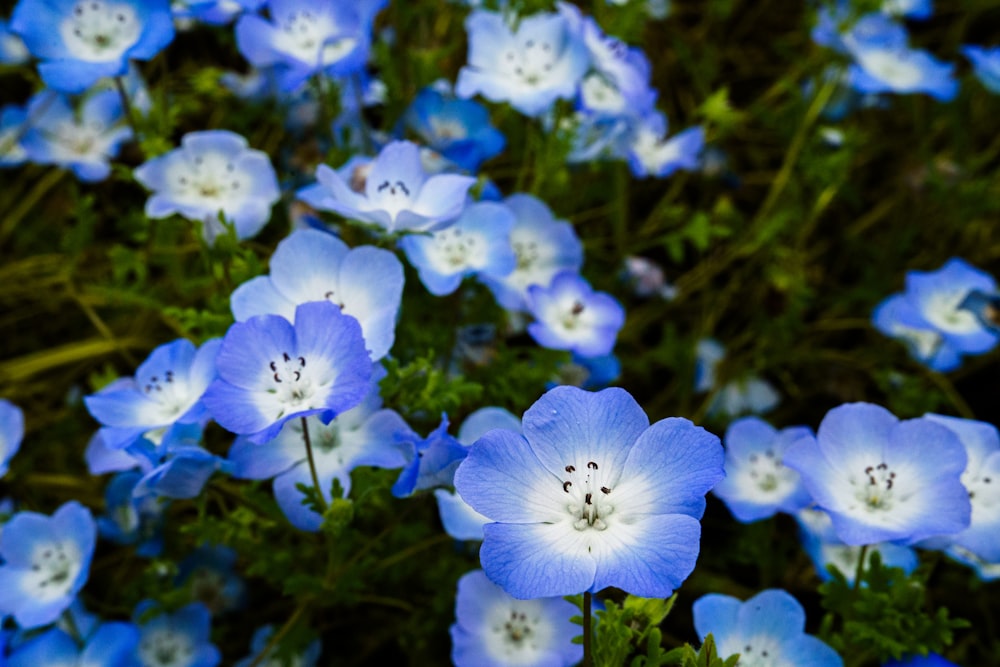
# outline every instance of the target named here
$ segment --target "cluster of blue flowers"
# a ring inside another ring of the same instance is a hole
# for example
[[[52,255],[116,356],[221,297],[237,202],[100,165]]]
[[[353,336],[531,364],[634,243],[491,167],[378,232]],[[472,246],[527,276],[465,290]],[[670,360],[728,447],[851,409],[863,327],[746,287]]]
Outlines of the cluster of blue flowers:
[[[199,592],[189,604],[170,611],[147,599],[135,607],[131,621],[99,619],[81,603],[99,537],[153,559],[164,551],[163,531],[171,502],[199,497],[214,477],[273,481],[273,497],[291,526],[306,533],[323,530],[327,506],[352,493],[352,471],[362,466],[400,471],[391,492],[398,500],[431,491],[436,497],[444,530],[458,542],[480,542],[481,567],[458,580],[452,656],[457,665],[575,665],[582,657],[566,596],[615,588],[639,597],[668,598],[696,568],[707,492],[713,491],[744,524],[782,512],[795,516],[820,577],[834,564],[850,579],[867,553],[912,572],[920,549],[944,551],[988,579],[1000,578],[1000,433],[987,423],[933,414],[903,421],[876,404],[850,403],[831,409],[815,432],[805,425],[778,429],[754,416],[731,422],[723,440],[683,417],[651,420],[627,390],[607,387],[618,373],[613,351],[627,316],[622,304],[584,279],[584,245],[571,224],[530,192],[503,193],[483,166],[506,150],[506,140],[476,96],[514,109],[546,132],[567,138],[569,163],[611,160],[627,163],[634,177],[662,177],[698,167],[706,135],[699,126],[669,135],[645,54],[609,35],[574,5],[525,16],[476,8],[465,18],[469,55],[456,80],[421,89],[390,135],[367,128],[361,111],[380,100],[379,84],[368,72],[382,0],[189,0],[20,0],[8,24],[0,25],[0,59],[8,63],[35,61],[45,89],[0,113],[0,168],[30,163],[67,168],[84,183],[107,179],[122,145],[138,141],[152,102],[134,62],[152,59],[174,40],[175,26],[231,24],[236,46],[254,71],[226,81],[244,99],[270,98],[296,111],[285,122],[316,126],[321,105],[338,96],[339,116],[323,120],[352,158],[337,166],[324,164],[293,186],[279,179],[270,156],[237,133],[219,128],[186,133],[177,147],[144,160],[131,175],[149,193],[144,212],[149,219],[185,217],[210,248],[222,235],[247,240],[262,232],[282,198],[308,206],[308,221],[278,242],[267,272],[236,286],[228,296],[233,323],[222,337],[196,344],[183,338],[156,347],[134,372],[83,398],[98,428],[84,454],[91,474],[108,475],[103,516],[71,500],[50,514],[16,511],[0,532],[0,616],[18,629],[0,640],[0,664],[213,666],[224,660],[210,638],[212,618],[240,606],[243,586],[228,550],[205,549],[182,567],[178,582]],[[434,298],[454,294],[470,279],[484,285],[512,327],[545,349],[567,351],[589,374],[587,387],[553,386],[519,416],[495,405],[468,414],[453,437],[448,415],[424,438],[384,399],[381,384],[394,346],[408,268]],[[955,258],[937,272],[909,272],[905,290],[875,307],[874,328],[907,344],[913,357],[935,371],[953,370],[967,354],[983,354],[997,346],[1000,294],[992,277]],[[830,80],[859,97],[922,92],[946,103],[957,95],[952,66],[911,47],[901,18],[927,19],[931,3],[896,1],[876,13],[855,17],[847,1],[819,9],[813,40],[840,53],[844,62]],[[745,600],[710,593],[694,603],[694,629],[744,664],[842,665],[836,651],[805,631],[805,611],[789,593],[771,588]],[[710,393],[705,412],[717,418],[769,411],[780,402],[778,390],[759,374],[720,377],[724,345],[707,337],[697,345],[696,391]],[[21,410],[0,399],[0,476],[4,476],[25,435]],[[640,296],[673,297],[657,267],[636,256],[629,269]],[[984,86],[1000,93],[1000,50],[964,48]],[[280,664],[268,625],[257,630],[243,665]],[[209,451],[203,436],[210,422],[232,434],[227,457]],[[316,639],[294,664],[317,665],[322,646]]]

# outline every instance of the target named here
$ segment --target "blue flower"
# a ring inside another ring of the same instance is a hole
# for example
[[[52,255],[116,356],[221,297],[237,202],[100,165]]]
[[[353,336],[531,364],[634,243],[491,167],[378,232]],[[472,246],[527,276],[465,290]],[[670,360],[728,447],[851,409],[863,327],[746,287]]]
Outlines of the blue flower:
[[[891,660],[882,667],[960,667],[955,663],[951,662],[940,655],[935,653],[931,653],[926,656],[914,656],[899,660]]]
[[[228,547],[213,545],[206,545],[199,548],[186,557],[180,564],[176,581],[177,585],[188,587],[194,601],[201,602],[214,615],[238,609],[243,606],[246,595],[246,586],[243,580],[233,569],[237,559],[237,553]]]
[[[237,45],[241,53],[256,67],[274,67],[284,90],[291,92],[311,76],[322,73],[331,76],[346,76],[360,71],[367,60],[370,46],[372,24],[375,14],[386,4],[385,0],[361,0],[355,3],[330,2],[326,0],[269,0],[270,21],[256,15],[248,14],[241,17],[235,27]]]
[[[489,580],[482,570],[475,570],[462,576],[458,583],[455,612],[457,621],[449,628],[452,639],[452,662],[458,667],[570,667],[580,662],[583,656],[583,647],[570,641],[580,630],[569,620],[579,612],[574,605],[558,597],[520,600],[513,598]]]
[[[707,594],[696,600],[693,606],[694,624],[698,635],[703,639],[709,634],[713,634],[720,656],[740,655],[740,664],[781,665],[795,665],[799,667],[842,667],[843,661],[835,651],[819,639],[805,633],[805,612],[800,603],[783,589],[767,589],[744,602],[734,597],[718,594]]]
[[[413,266],[417,268],[419,277],[432,295],[441,296],[455,292],[465,276],[477,274],[487,280],[501,280],[513,271],[518,261],[510,244],[510,234],[516,222],[513,212],[503,204],[492,202],[477,202],[469,205],[453,224],[428,236],[409,235],[401,240],[400,245]]]
[[[927,19],[933,14],[933,0],[883,0],[881,8],[882,13],[890,15],[914,20]]]
[[[24,419],[22,411],[16,405],[4,399],[0,399],[0,479],[7,473],[9,461],[19,450],[24,433]]]
[[[419,91],[404,117],[407,126],[418,135],[429,147],[460,168],[469,172],[476,172],[482,162],[499,154],[505,146],[504,136],[491,124],[488,109],[470,100],[451,98],[432,88],[426,88]]]
[[[419,148],[411,142],[397,141],[385,146],[371,165],[363,183],[347,183],[339,173],[326,165],[320,165],[317,171],[318,185],[307,187],[299,192],[299,198],[318,209],[337,213],[347,218],[374,224],[388,233],[403,231],[430,231],[445,227],[460,215],[466,204],[467,191],[475,182],[475,178],[452,174],[440,174],[428,177],[421,164]]]
[[[22,629],[28,629],[42,626],[53,622],[68,608],[87,580],[96,542],[96,526],[89,510],[73,500],[61,506],[51,517],[27,511],[17,513],[4,526],[0,538],[0,616],[12,615]]]
[[[733,417],[746,413],[761,414],[771,411],[780,401],[780,396],[770,383],[756,375],[749,374],[723,384],[717,377],[717,367],[725,357],[725,348],[716,339],[704,338],[696,342],[695,379],[694,383],[696,392],[715,391],[707,413],[712,416]]]
[[[132,130],[125,125],[120,96],[115,91],[102,91],[89,96],[76,115],[64,96],[46,90],[32,98],[28,105],[27,114],[30,126],[20,142],[29,160],[37,164],[54,165],[70,169],[81,181],[94,182],[106,179],[110,173],[110,159],[117,155],[121,144],[132,137]]]
[[[770,517],[779,511],[792,514],[810,504],[811,499],[800,482],[798,473],[782,464],[784,453],[798,439],[812,436],[812,431],[806,427],[789,427],[779,431],[766,422],[756,417],[748,417],[732,422],[727,429],[724,440],[726,453],[726,476],[712,492],[724,501],[737,520],[746,523]]]
[[[106,448],[123,449],[144,437],[160,444],[167,444],[186,435],[189,426],[205,424],[209,416],[200,399],[216,376],[215,362],[221,343],[218,339],[209,340],[198,349],[187,339],[179,339],[156,348],[138,368],[134,377],[118,380],[96,394],[84,397],[84,401],[92,416],[104,426],[100,434]]]
[[[969,526],[971,507],[961,476],[967,461],[965,450],[957,436],[947,428],[927,418],[901,421],[884,408],[866,403],[851,403],[830,410],[821,423],[816,438],[801,438],[785,452],[784,463],[798,472],[805,486],[818,506],[830,513],[837,536],[848,545],[872,544],[884,541],[911,544],[929,537],[959,532]]]
[[[130,664],[139,639],[137,628],[132,624],[117,622],[108,622],[100,625],[89,637],[82,648],[73,636],[57,627],[29,639],[15,649],[5,663],[9,667],[74,667],[78,666],[95,667],[119,667]]]
[[[192,603],[172,613],[162,613],[143,622],[158,605],[152,600],[146,600],[139,603],[133,613],[133,620],[139,624],[140,638],[135,654],[139,667],[176,667],[178,656],[185,656],[184,667],[213,667],[221,662],[220,652],[210,640],[211,615],[202,603]]]
[[[25,109],[16,105],[5,105],[0,110],[0,167],[14,167],[23,164],[27,159],[27,153],[22,144],[23,133],[27,131],[27,114]]]
[[[101,537],[119,545],[136,545],[136,554],[145,557],[154,557],[161,554],[163,546],[163,516],[168,504],[159,498],[151,495],[136,498],[133,493],[137,485],[144,476],[140,471],[126,471],[114,476],[105,488],[105,505],[107,514],[97,518],[97,525]]]
[[[557,98],[572,98],[590,63],[589,53],[583,41],[564,16],[557,14],[537,14],[520,19],[515,33],[500,14],[476,9],[465,21],[468,38],[468,63],[459,73],[455,89],[458,97],[469,98],[479,93],[492,102],[506,102],[525,115],[538,116],[548,110]]]
[[[515,214],[515,224],[510,233],[510,242],[515,254],[517,262],[513,271],[503,278],[483,277],[484,281],[494,294],[497,301],[502,307],[511,310],[523,311],[527,309],[527,295],[529,287],[533,285],[548,287],[556,275],[563,271],[579,272],[583,262],[582,244],[568,221],[555,219],[549,208],[534,196],[526,194],[516,194],[505,199],[504,204]]]
[[[537,321],[527,326],[528,333],[543,347],[554,349],[570,350],[583,357],[604,356],[612,351],[618,332],[624,324],[625,314],[621,305],[610,295],[593,291],[589,284],[577,274],[567,271],[557,275],[548,288],[535,285],[528,288],[528,309]]]
[[[468,449],[448,433],[449,422],[446,415],[442,415],[442,420],[438,428],[421,440],[415,433],[403,439],[411,444],[407,452],[407,462],[392,488],[392,494],[399,498],[406,497],[417,491],[427,490],[439,486],[452,486],[455,471],[468,454]]]
[[[264,443],[276,437],[286,421],[316,414],[325,422],[359,404],[369,391],[372,367],[357,320],[343,313],[329,301],[300,304],[295,311],[294,325],[279,315],[260,315],[232,325],[223,340],[216,362],[219,378],[211,384],[202,399],[217,422],[234,433],[250,436],[251,442]]]
[[[910,271],[906,275],[906,292],[892,296],[881,302],[873,313],[873,324],[882,333],[902,340],[908,344],[912,356],[936,371],[948,371],[960,366],[962,354],[981,354],[993,348],[998,340],[998,334],[988,329],[967,307],[966,298],[976,292],[992,293],[996,291],[996,283],[991,276],[972,267],[961,259],[953,258],[937,271],[929,272]]]
[[[679,170],[693,170],[698,168],[700,155],[704,145],[704,130],[700,127],[691,127],[666,140],[667,128],[666,118],[657,111],[643,117],[633,128],[629,145],[627,158],[632,172],[636,177],[653,177],[664,178]]]
[[[962,52],[973,65],[975,75],[983,85],[992,93],[1000,94],[1000,47],[987,48],[971,45],[962,46]]]
[[[229,23],[242,13],[257,11],[267,0],[174,0],[171,6],[171,10],[175,19],[182,22],[199,21],[209,25],[221,26]]]
[[[275,314],[292,321],[297,305],[311,301],[329,301],[339,306],[344,313],[355,318],[360,324],[366,346],[375,362],[388,353],[393,343],[404,281],[402,264],[392,252],[371,246],[351,248],[330,233],[317,230],[298,230],[280,242],[270,261],[271,275],[256,277],[238,287],[231,296],[231,308],[236,321],[244,321],[256,315]]]
[[[513,596],[521,599],[599,591],[611,585],[643,597],[667,597],[693,570],[699,549],[700,519],[705,507],[705,495],[723,476],[723,453],[718,438],[682,418],[663,419],[651,426],[643,410],[627,392],[613,387],[594,394],[573,387],[557,387],[544,394],[522,417],[524,436],[499,428],[484,435],[474,445],[455,475],[455,485],[461,497],[479,512],[497,523],[486,524],[480,558],[487,576]]]
[[[251,655],[237,662],[234,667],[283,667],[290,664],[296,667],[315,667],[322,649],[321,641],[317,638],[311,642],[301,651],[292,655],[284,654],[284,658],[280,659],[275,655],[277,647],[272,647],[265,658],[260,658],[261,654],[269,647],[269,642],[275,630],[273,625],[265,625],[256,630],[251,640]]]
[[[826,581],[832,580],[833,576],[826,567],[834,564],[850,585],[854,584],[862,548],[857,545],[848,545],[838,539],[829,514],[823,510],[813,509],[803,509],[796,514],[804,549],[812,561],[821,580]],[[878,551],[884,566],[901,568],[908,574],[915,570],[919,562],[918,556],[913,548],[886,542],[869,545],[866,555],[865,570],[869,567],[872,554]]]
[[[351,488],[351,471],[358,466],[370,466],[382,468],[402,468],[407,461],[401,441],[416,437],[400,415],[393,410],[383,409],[376,380],[362,404],[340,414],[326,425],[316,417],[307,418],[313,456],[321,492],[328,503],[332,499],[331,490],[333,479],[338,481],[346,498]],[[268,479],[274,477],[274,493],[279,505],[293,526],[303,530],[318,531],[322,523],[322,516],[303,504],[304,496],[296,485],[312,486],[311,472],[308,466],[301,421],[295,420],[286,424],[274,440],[261,444],[255,444],[245,437],[237,438],[230,451],[229,458],[233,465],[233,477],[249,479]],[[377,381],[386,374],[378,367]]]
[[[971,519],[969,527],[962,532],[943,538],[944,544],[936,546],[950,549],[956,547],[972,553],[982,560],[988,562],[1000,562],[1000,460],[1000,434],[994,426],[988,423],[933,414],[929,414],[925,417],[947,428],[955,434],[964,447],[968,458],[968,462],[962,475],[962,482],[966,488],[971,505]]]
[[[102,77],[124,75],[130,59],[149,60],[168,45],[175,35],[168,0],[20,0],[12,15],[10,29],[21,36],[32,55],[40,59],[39,72],[44,83],[53,90],[69,93],[81,93]]]
[[[134,178],[153,193],[147,201],[145,209],[146,215],[157,220],[176,213],[190,220],[202,222],[204,238],[211,243],[224,229],[218,219],[220,214],[235,226],[237,238],[244,239],[255,236],[271,217],[271,208],[280,196],[276,175],[267,154],[250,148],[242,136],[225,129],[188,133],[181,139],[181,147],[144,163],[134,171]]]

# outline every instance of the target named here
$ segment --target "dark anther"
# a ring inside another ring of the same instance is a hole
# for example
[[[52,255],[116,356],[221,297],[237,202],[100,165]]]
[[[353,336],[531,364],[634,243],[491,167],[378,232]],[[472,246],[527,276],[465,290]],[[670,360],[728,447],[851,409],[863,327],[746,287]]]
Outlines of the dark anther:
[[[306,363],[305,358],[301,356],[297,358],[300,364],[300,367],[305,367]]]
[[[873,472],[874,468],[871,466],[867,466],[869,467],[866,467],[864,472],[869,475]]]
[[[774,458],[774,454],[773,450],[768,450],[765,452],[765,456],[769,458]]]
[[[152,382],[154,383],[158,382],[158,377],[156,376],[152,376],[151,379]]]
[[[573,485],[571,481],[565,481],[563,484],[563,488],[565,492],[569,493],[569,487]]]
[[[298,371],[294,371],[295,381],[299,381],[301,378],[301,373]]]
[[[283,352],[283,358],[285,362],[289,362],[291,359],[287,352]]]
[[[390,182],[386,181],[384,182],[378,186],[377,191],[380,192],[390,187]]]
[[[578,315],[583,312],[584,308],[583,304],[579,302],[575,302],[573,306],[571,311],[573,315]]]
[[[592,504],[592,494],[588,492],[585,496],[585,504],[590,505]]]
[[[118,14],[117,16],[117,20],[120,22],[124,23],[125,21],[126,20],[124,15],[122,14]]]
[[[566,472],[571,473],[575,472],[575,467],[572,465],[567,465],[565,468]]]
[[[882,470],[887,470],[888,466],[883,462],[884,463],[880,463],[877,467],[877,469]]]
[[[404,182],[400,181],[396,181],[396,186],[407,196],[411,195],[410,194],[410,193]]]
[[[751,454],[749,458],[750,463],[755,463],[757,462],[759,457],[755,454]]]
[[[270,369],[275,372],[277,371],[277,367],[276,362],[272,361],[269,365]]]
[[[145,387],[145,391],[148,393],[152,391],[152,385],[147,384]]]
[[[768,657],[768,651],[765,650],[761,652],[761,656],[764,657]]]
[[[876,485],[877,483],[874,477],[873,476],[869,476],[869,481],[870,485]]]
[[[606,495],[610,493],[610,488],[603,486],[600,490]]]
[[[888,490],[892,489],[893,484],[893,480],[892,479],[888,479],[890,480],[887,480],[887,487],[886,485],[887,490]]]
[[[896,473],[894,472],[890,472],[890,478],[894,478],[896,477]]]
[[[991,478],[988,477],[984,477],[983,479],[983,483],[987,483],[987,484],[991,482]]]
[[[587,467],[591,469],[596,470],[598,469],[598,465],[596,462],[590,461],[592,462],[588,462]]]
[[[752,649],[753,648],[749,645],[746,645],[744,648],[744,652],[750,652]]]
[[[280,378],[278,373],[275,373],[273,377],[274,381],[278,383],[280,383],[282,382]]]

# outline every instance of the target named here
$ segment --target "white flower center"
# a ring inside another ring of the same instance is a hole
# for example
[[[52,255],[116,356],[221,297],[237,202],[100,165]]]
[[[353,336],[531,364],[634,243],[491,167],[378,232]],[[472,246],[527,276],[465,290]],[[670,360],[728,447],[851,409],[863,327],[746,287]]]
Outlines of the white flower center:
[[[911,345],[916,356],[920,359],[929,359],[936,353],[943,341],[942,337],[937,331],[919,329],[896,323],[892,325],[891,331],[894,336],[901,338]]]
[[[237,171],[236,166],[232,161],[218,153],[206,153],[192,156],[190,159],[177,162],[168,177],[173,197],[187,205],[204,207],[214,210],[237,207],[232,201],[241,199],[250,194],[243,181],[247,175]]]
[[[606,518],[613,513],[615,508],[610,499],[612,489],[604,482],[604,476],[597,462],[589,461],[584,467],[578,469],[576,465],[570,463],[564,467],[567,477],[562,486],[563,490],[569,497],[565,508],[573,519],[573,527],[580,531],[592,528],[601,532],[607,528]]]
[[[520,80],[524,85],[533,86],[539,86],[549,75],[558,60],[558,55],[552,44],[546,41],[539,42],[533,39],[528,39],[521,43],[517,44],[508,49],[503,56],[502,66],[505,71]]]
[[[927,320],[943,331],[950,333],[961,334],[972,333],[982,328],[979,322],[973,313],[959,307],[968,294],[968,290],[940,291],[930,297],[924,307],[923,314]]]
[[[751,454],[745,464],[746,473],[758,491],[766,495],[781,495],[787,492],[790,486],[794,485],[798,476],[796,472],[784,466],[781,457],[777,456],[773,449],[767,449],[763,455]]]
[[[271,360],[268,365],[273,374],[272,379],[276,386],[268,391],[279,394],[278,398],[280,402],[289,404],[293,410],[302,407],[311,407],[307,405],[316,393],[309,374],[306,370],[306,358],[301,356],[293,358],[285,351],[280,360]]]
[[[357,43],[355,38],[340,36],[340,28],[326,15],[317,16],[308,11],[290,12],[279,25],[274,41],[274,48],[311,65],[322,67],[331,65],[342,59],[354,49]]]
[[[22,128],[19,124],[4,130],[0,131],[0,163],[7,161],[11,162],[23,160],[26,156],[26,152],[19,140]]]
[[[392,181],[386,180],[377,185],[373,203],[376,207],[384,210],[389,213],[391,218],[395,219],[401,211],[410,209],[412,203],[416,196],[416,192],[405,182],[401,180]]]
[[[432,258],[436,267],[446,273],[455,273],[467,268],[471,268],[478,263],[483,248],[474,234],[468,234],[460,228],[452,227],[434,234],[431,249]]]
[[[31,560],[31,569],[24,579],[26,589],[32,592],[39,601],[47,601],[64,596],[69,592],[81,568],[81,555],[75,543],[68,541],[43,543],[36,547]]]
[[[611,114],[618,114],[625,111],[625,99],[619,90],[600,74],[592,73],[585,78],[581,86],[581,95],[586,108]]]
[[[875,465],[870,465],[864,468],[864,475],[859,477],[852,476],[849,481],[853,488],[854,496],[860,502],[864,508],[871,512],[878,511],[890,511],[893,506],[893,488],[895,484],[896,473],[883,461]]]
[[[171,421],[183,414],[190,406],[194,402],[188,392],[188,388],[175,380],[175,373],[171,370],[166,370],[162,376],[156,375],[150,377],[141,389],[146,396],[160,405],[161,409],[160,415],[164,421]],[[162,440],[163,432],[158,433],[150,432],[151,440],[157,444]]]
[[[496,663],[517,666],[537,665],[542,656],[548,654],[555,639],[551,622],[546,617],[538,601],[529,600],[505,602],[495,605],[490,611],[487,618],[486,648],[490,656],[494,658]]]
[[[967,473],[963,475],[962,481],[967,490],[974,512],[981,517],[990,516],[1000,504],[1000,484],[989,475],[971,474]]]
[[[468,132],[466,126],[456,119],[448,118],[441,118],[437,116],[431,116],[428,121],[433,135],[440,141],[453,141],[467,138]]]
[[[59,31],[65,45],[75,58],[89,62],[104,62],[118,59],[138,41],[143,27],[140,22],[133,7],[127,4],[109,3],[98,0],[86,0],[75,5],[71,13],[59,26]]]
[[[144,667],[185,667],[191,664],[194,654],[194,647],[190,638],[185,634],[178,633],[170,629],[164,628],[145,633],[139,644],[138,656]]]
[[[738,667],[783,667],[787,664],[781,657],[780,645],[771,637],[759,636],[743,640],[742,645],[726,646],[726,654],[739,652],[740,656],[738,663]]]
[[[525,241],[513,240],[512,247],[516,256],[517,263],[516,268],[517,271],[530,271],[539,257],[538,244],[534,241]]]
[[[919,84],[924,78],[922,69],[917,65],[907,60],[905,52],[885,50],[869,50],[858,53],[858,58],[862,66],[874,76],[884,82],[897,89],[909,89]]]

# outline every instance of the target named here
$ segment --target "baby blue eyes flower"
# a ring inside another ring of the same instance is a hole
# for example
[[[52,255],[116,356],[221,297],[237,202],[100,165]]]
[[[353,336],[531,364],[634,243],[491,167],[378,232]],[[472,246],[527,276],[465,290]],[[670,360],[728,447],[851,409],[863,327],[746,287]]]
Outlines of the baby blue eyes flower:
[[[110,173],[110,159],[117,155],[121,144],[132,137],[132,130],[125,126],[120,97],[114,91],[102,91],[89,96],[82,105],[79,114],[75,114],[65,98],[50,91],[44,91],[34,97],[28,106],[27,117],[31,119],[29,128],[21,142],[29,160],[39,164],[55,165],[70,169],[81,181],[92,182],[104,180]]]
[[[137,629],[132,623],[110,622],[101,625],[86,638],[85,646],[81,646],[70,634],[58,628],[54,628],[31,638],[16,648],[4,664],[8,667],[117,667],[131,664],[139,636]]]
[[[972,45],[962,46],[962,53],[968,58],[972,65],[976,76],[985,88],[996,94],[1000,94],[1000,47],[986,48]]]
[[[298,196],[315,208],[337,213],[347,218],[374,224],[388,233],[403,231],[430,231],[444,227],[458,217],[464,208],[468,189],[475,183],[475,178],[452,174],[440,174],[428,177],[421,164],[419,148],[411,142],[397,141],[385,146],[371,165],[363,182],[352,183],[345,181],[339,173],[326,165],[320,165],[317,171],[318,185],[304,188]]]
[[[274,66],[283,90],[292,91],[312,75],[323,73],[332,76],[348,75],[359,71],[367,60],[371,37],[371,27],[374,16],[386,3],[382,0],[361,0],[356,3],[332,2],[325,0],[269,0],[270,21],[255,15],[243,15],[237,23],[235,30],[238,49],[256,67]]]
[[[488,109],[470,100],[451,98],[434,89],[426,88],[419,92],[406,113],[404,119],[408,127],[420,136],[428,146],[449,161],[466,171],[474,173],[478,170],[481,163],[499,154],[505,146],[504,136],[491,124]]]
[[[456,623],[449,628],[452,639],[452,661],[458,667],[570,667],[580,662],[583,656],[583,646],[571,642],[571,638],[578,634],[579,628],[569,620],[579,612],[574,605],[558,597],[524,600],[515,599],[489,580],[481,569],[466,573],[459,581],[456,602]]]
[[[853,403],[834,408],[822,420],[816,438],[801,438],[786,451],[784,459],[786,465],[798,471],[803,483],[818,506],[829,512],[838,537],[849,546],[890,541],[909,545],[926,538],[960,532],[969,526],[971,510],[968,494],[960,479],[967,462],[965,450],[957,436],[947,428],[927,418],[900,421],[885,408],[865,403]]]
[[[101,430],[104,445],[113,449],[123,449],[144,436],[165,445],[185,434],[185,428],[207,422],[208,414],[201,401],[202,396],[216,376],[215,362],[221,343],[218,339],[209,340],[198,349],[190,341],[180,339],[156,348],[137,370],[133,379],[124,379],[110,385],[96,394],[85,397],[84,401],[92,416],[105,427]]]
[[[224,228],[218,220],[220,213],[235,226],[237,238],[244,239],[255,236],[270,218],[272,205],[281,197],[276,176],[268,156],[264,152],[248,148],[246,140],[238,134],[223,130],[187,133],[182,139],[180,148],[146,162],[134,171],[135,178],[152,193],[146,204],[145,213],[154,220],[176,213],[190,220],[203,222],[203,236],[211,243]]]
[[[468,98],[478,93],[493,102],[509,102],[515,109],[528,116],[538,116],[548,110],[556,99],[573,97],[583,76],[590,64],[590,56],[580,35],[572,29],[565,17],[557,14],[537,14],[521,19],[515,33],[500,14],[479,10],[470,14],[465,23],[469,42],[468,63],[459,73],[455,89],[459,97]]]
[[[513,271],[518,261],[508,239],[516,221],[513,212],[504,205],[492,202],[480,202],[469,205],[455,223],[428,236],[411,235],[403,238],[400,244],[412,265],[416,267],[420,278],[431,294],[441,296],[455,292],[465,276],[476,273],[487,279],[502,279]]]
[[[293,324],[279,315],[259,315],[233,325],[223,339],[216,363],[219,378],[211,384],[202,399],[216,421],[225,428],[240,435],[248,435],[252,442],[262,443],[275,438],[287,420],[316,414],[325,422],[360,403],[369,390],[372,367],[357,320],[343,313],[330,302],[312,302],[297,306]]]
[[[993,348],[999,339],[997,333],[987,328],[967,306],[966,298],[975,293],[991,293],[996,291],[996,283],[992,277],[957,258],[953,258],[937,271],[929,272],[909,271],[906,276],[906,292],[889,297],[878,305],[873,315],[873,322],[876,328],[886,335],[901,339],[908,344],[912,355],[919,361],[938,371],[951,370],[961,365],[961,354],[981,354]]]
[[[0,533],[0,616],[12,615],[21,628],[28,629],[46,625],[56,620],[71,604],[87,579],[96,541],[96,526],[89,510],[74,501],[62,505],[50,518],[34,512],[20,512],[7,522]]]
[[[0,399],[0,479],[7,473],[10,460],[19,450],[24,433],[24,420],[23,413],[16,405],[4,399]]]
[[[285,667],[289,664],[293,667],[316,667],[322,649],[322,645],[319,639],[314,640],[301,652],[292,656],[290,662],[277,656],[276,647],[269,646],[269,642],[275,630],[274,626],[269,625],[258,628],[255,632],[251,640],[251,649],[252,655],[237,662],[234,667]],[[261,654],[268,649],[268,653],[261,659]]]
[[[175,35],[168,0],[21,0],[15,8],[9,28],[21,36],[32,55],[40,59],[39,72],[43,81],[50,89],[67,93],[81,93],[102,77],[124,75],[130,59],[148,60],[169,44]]]
[[[548,392],[523,414],[523,435],[498,428],[479,438],[455,474],[455,486],[464,500],[495,523],[486,524],[480,558],[487,576],[514,597],[522,599],[599,591],[611,585],[643,597],[667,597],[694,570],[706,493],[723,477],[723,453],[718,438],[682,418],[664,419],[650,426],[644,411],[625,390],[610,388],[594,394],[572,387],[558,387]]]
[[[665,117],[658,113],[651,113],[644,117],[633,130],[627,157],[632,173],[638,177],[652,176],[663,179],[678,170],[693,170],[698,167],[700,155],[704,145],[704,130],[700,127],[689,128],[666,140],[667,125]]]
[[[784,452],[800,438],[812,436],[811,430],[805,427],[790,427],[779,431],[766,422],[755,417],[747,417],[733,422],[728,428],[724,439],[726,455],[726,478],[715,487],[713,493],[723,500],[736,518],[742,522],[751,522],[770,517],[779,511],[792,514],[808,505],[812,501],[800,482],[798,473],[783,464]]]
[[[805,611],[797,600],[785,591],[778,589],[768,589],[743,602],[734,597],[718,594],[708,594],[696,600],[693,606],[694,624],[698,635],[703,639],[709,634],[713,634],[720,656],[726,657],[739,653],[739,665],[778,667],[843,667],[843,661],[833,649],[816,637],[805,634]]]
[[[361,327],[365,344],[375,362],[389,353],[395,337],[395,327],[401,301],[404,281],[402,264],[392,252],[370,246],[351,248],[330,233],[310,229],[295,231],[280,243],[270,260],[271,275],[256,277],[238,287],[231,296],[231,308],[236,321],[244,321],[256,315],[278,314],[292,321],[297,305],[311,301],[329,301],[340,307],[344,313],[357,319]]]
[[[556,276],[548,288],[535,285],[528,288],[528,309],[537,321],[527,326],[528,332],[542,347],[568,350],[585,357],[601,356],[610,353],[614,345],[618,332],[624,324],[625,314],[621,305],[610,295],[594,291],[586,281],[573,272],[563,272]]]
[[[207,608],[202,603],[192,603],[172,613],[163,613],[140,624],[139,643],[134,655],[139,667],[214,667],[220,663],[221,657],[219,650],[210,640],[211,617]],[[157,606],[151,599],[139,603],[133,613],[134,620],[138,622]]]

